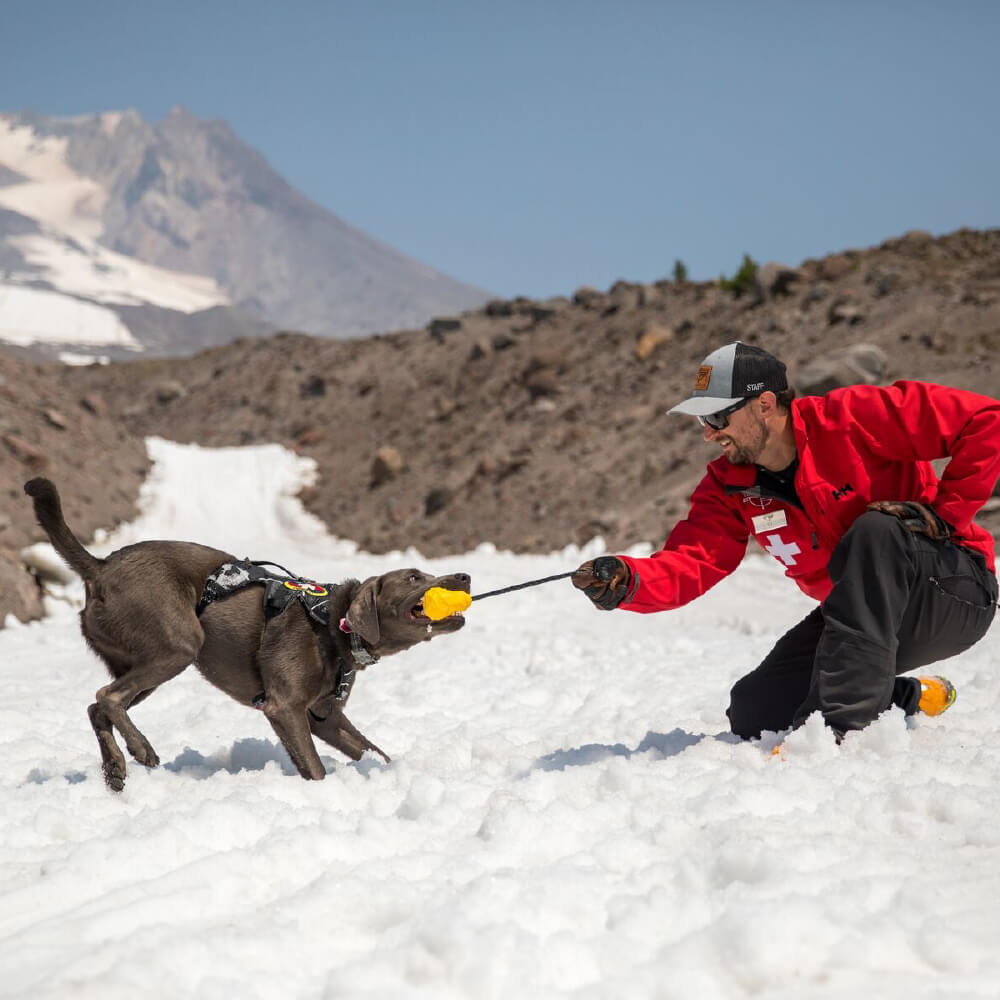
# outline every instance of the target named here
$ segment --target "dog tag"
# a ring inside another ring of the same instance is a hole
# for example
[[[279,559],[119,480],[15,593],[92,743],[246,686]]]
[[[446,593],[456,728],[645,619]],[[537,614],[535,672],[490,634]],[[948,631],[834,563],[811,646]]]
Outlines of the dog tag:
[[[781,509],[775,511],[759,515],[752,518],[754,532],[759,534],[768,531],[772,531],[787,526],[787,519],[785,510]]]

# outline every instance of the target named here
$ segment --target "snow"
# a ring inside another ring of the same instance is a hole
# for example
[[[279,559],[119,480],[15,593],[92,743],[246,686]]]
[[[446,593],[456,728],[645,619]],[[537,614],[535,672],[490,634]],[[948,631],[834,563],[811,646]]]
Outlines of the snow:
[[[115,346],[141,351],[141,346],[115,312],[101,306],[52,291],[24,287],[0,281],[0,341],[22,346],[40,343],[73,344],[84,346]]]
[[[724,711],[731,682],[761,659],[777,635],[811,609],[771,559],[751,556],[735,575],[690,607],[659,616],[597,612],[565,580],[472,604],[464,630],[386,660],[360,676],[348,707],[351,720],[394,758],[351,763],[325,747],[326,781],[303,782],[261,714],[230,701],[190,669],[131,713],[165,762],[153,771],[131,763],[125,792],[106,792],[85,708],[106,675],[77,632],[80,583],[53,589],[46,621],[0,631],[0,730],[5,766],[0,784],[0,997],[675,998],[992,997],[1000,980],[1000,662],[996,634],[942,667],[960,689],[956,707],[938,719],[907,720],[895,709],[838,747],[816,718],[787,738],[782,754],[771,755],[777,736],[743,744],[728,734]],[[93,547],[102,552],[142,537],[182,537],[280,563],[330,582],[408,564],[472,574],[474,594],[572,568],[603,544],[541,556],[514,556],[484,544],[471,553],[433,561],[411,552],[374,556],[328,534],[293,498],[315,467],[275,446],[214,451],[150,440],[155,470],[143,493],[141,518]]]
[[[106,249],[93,240],[76,237],[67,241],[57,232],[47,229],[41,233],[8,237],[7,243],[18,250],[29,264],[42,270],[22,275],[25,279],[44,280],[66,293],[88,297],[105,304],[139,305],[148,304],[190,313],[229,302],[212,278],[170,271]]]

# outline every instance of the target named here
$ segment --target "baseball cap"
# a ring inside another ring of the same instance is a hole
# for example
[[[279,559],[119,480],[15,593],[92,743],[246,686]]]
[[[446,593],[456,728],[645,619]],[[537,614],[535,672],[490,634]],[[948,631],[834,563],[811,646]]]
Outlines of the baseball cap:
[[[719,348],[708,355],[699,367],[691,397],[671,408],[668,412],[697,416],[707,416],[748,398],[755,397],[766,391],[780,392],[788,388],[785,365],[766,350],[737,341]]]

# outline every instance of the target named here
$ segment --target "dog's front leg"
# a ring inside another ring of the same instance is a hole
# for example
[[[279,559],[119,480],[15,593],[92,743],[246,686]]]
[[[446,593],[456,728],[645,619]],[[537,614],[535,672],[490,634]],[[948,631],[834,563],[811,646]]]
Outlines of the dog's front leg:
[[[353,760],[359,760],[367,749],[378,754],[389,764],[390,757],[355,728],[339,709],[334,708],[327,718],[321,719],[309,711],[309,724],[313,734],[336,748]]]
[[[310,732],[310,727],[306,707],[283,703],[269,695],[260,707],[303,778],[322,781],[326,775],[325,769],[315,748]]]

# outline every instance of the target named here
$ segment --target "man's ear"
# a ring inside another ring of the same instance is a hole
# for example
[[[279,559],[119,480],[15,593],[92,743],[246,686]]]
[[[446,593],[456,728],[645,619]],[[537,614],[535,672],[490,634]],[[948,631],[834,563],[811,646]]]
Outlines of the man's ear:
[[[379,577],[371,577],[362,584],[358,592],[352,601],[345,616],[347,624],[353,632],[357,633],[365,642],[372,646],[378,645],[380,637],[380,628],[378,619],[376,599]]]
[[[774,392],[769,390],[762,393],[758,398],[758,403],[762,417],[767,417],[773,415],[777,410],[777,398]]]

